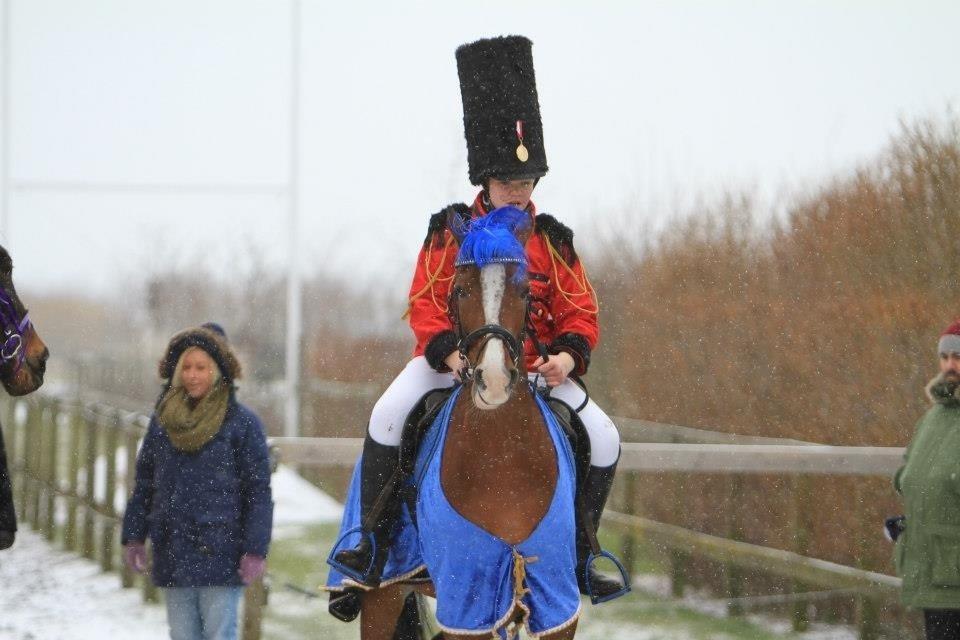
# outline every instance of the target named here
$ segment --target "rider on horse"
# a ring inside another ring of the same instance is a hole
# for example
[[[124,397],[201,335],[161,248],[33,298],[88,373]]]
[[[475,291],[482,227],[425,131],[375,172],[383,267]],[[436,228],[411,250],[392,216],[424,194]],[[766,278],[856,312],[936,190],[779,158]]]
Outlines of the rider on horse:
[[[395,472],[404,423],[419,398],[431,390],[450,386],[459,379],[464,363],[447,305],[458,245],[446,222],[452,208],[464,221],[485,215],[498,207],[513,206],[528,212],[535,229],[525,247],[529,264],[531,333],[524,345],[526,367],[531,378],[539,377],[551,388],[551,394],[577,410],[590,440],[590,470],[578,484],[590,519],[596,528],[611,488],[620,451],[619,433],[611,420],[571,377],[586,374],[599,334],[597,299],[573,245],[573,232],[548,214],[538,214],[530,196],[537,183],[548,171],[529,39],[514,36],[482,40],[459,47],[456,53],[464,111],[470,181],[481,188],[472,205],[454,204],[431,217],[427,235],[419,254],[409,296],[408,318],[417,340],[414,356],[373,407],[365,439],[361,467],[360,502],[364,521]],[[377,587],[398,513],[399,496],[387,492],[392,504],[380,510],[380,516],[368,533],[356,547],[335,553],[335,561],[364,575],[363,586]],[[621,591],[621,585],[590,569],[587,583],[585,566],[590,550],[585,522],[577,522],[578,583],[583,594],[608,595]],[[538,345],[545,345],[548,358],[541,357]]]

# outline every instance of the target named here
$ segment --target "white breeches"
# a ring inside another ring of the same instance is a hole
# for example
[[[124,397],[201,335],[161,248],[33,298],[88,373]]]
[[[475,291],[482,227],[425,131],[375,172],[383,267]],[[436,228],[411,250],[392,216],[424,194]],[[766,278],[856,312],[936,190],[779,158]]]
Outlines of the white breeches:
[[[453,373],[438,373],[430,367],[422,355],[411,360],[389,386],[374,406],[370,416],[369,433],[374,440],[383,445],[396,446],[400,444],[404,423],[413,406],[424,394],[433,389],[451,387],[454,383]],[[592,400],[578,413],[586,428],[591,443],[591,466],[606,467],[616,463],[620,449],[620,438],[616,427],[606,413]],[[585,397],[583,390],[569,378],[561,385],[552,389],[551,395],[576,408],[582,404]],[[529,374],[532,379],[535,374]]]

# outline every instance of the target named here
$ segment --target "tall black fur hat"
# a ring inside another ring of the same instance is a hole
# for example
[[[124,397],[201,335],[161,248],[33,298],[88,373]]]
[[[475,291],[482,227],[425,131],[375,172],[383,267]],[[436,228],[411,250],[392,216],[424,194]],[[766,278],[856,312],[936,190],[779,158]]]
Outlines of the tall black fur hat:
[[[540,178],[548,172],[532,55],[532,42],[524,36],[507,36],[481,40],[458,47],[456,55],[464,115],[464,128],[468,151],[469,177],[473,185],[481,185],[486,178]]]
[[[225,381],[232,383],[242,376],[242,368],[236,356],[229,345],[225,332],[220,325],[211,322],[181,331],[172,337],[164,355],[159,364],[159,377],[163,380],[169,380],[173,375],[181,355],[190,347],[200,347],[216,362]]]

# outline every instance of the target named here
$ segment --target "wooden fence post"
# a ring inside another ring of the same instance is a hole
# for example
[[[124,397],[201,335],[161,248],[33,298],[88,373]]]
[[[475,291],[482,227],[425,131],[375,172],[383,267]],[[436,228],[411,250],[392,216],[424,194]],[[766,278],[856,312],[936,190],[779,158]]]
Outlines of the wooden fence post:
[[[152,575],[148,572],[143,577],[143,588],[142,597],[144,602],[153,603],[159,602],[159,595],[157,587],[152,580]],[[152,567],[153,553],[152,544],[147,543],[148,563],[148,567]]]
[[[28,487],[30,482],[29,473],[30,457],[29,453],[32,439],[30,432],[30,405],[29,400],[20,401],[24,406],[25,415],[22,423],[18,423],[18,429],[21,435],[18,440],[22,442],[21,448],[19,470],[19,481],[15,490],[16,494],[17,510],[21,522],[27,522],[26,512],[29,493]]]
[[[60,404],[59,399],[51,399],[46,405],[44,426],[46,432],[45,471],[44,478],[45,490],[42,528],[46,541],[53,542],[56,536],[56,527],[55,512],[58,489],[58,472],[59,426]]]
[[[806,476],[798,475],[790,478],[789,485],[793,491],[790,524],[793,530],[792,536],[795,544],[794,551],[805,557],[809,551],[809,530],[808,526],[810,506],[809,502],[810,490],[810,480]],[[796,632],[807,631],[810,622],[806,602],[798,601],[793,604],[791,614],[792,629]],[[795,593],[804,591],[807,586],[793,579],[792,584],[792,591]]]
[[[134,485],[137,449],[139,438],[139,433],[134,423],[125,423],[123,427],[123,432],[125,444],[125,457],[126,463],[124,488],[126,500],[129,500]],[[134,586],[135,582],[135,575],[132,569],[123,565],[121,581],[124,588],[130,588]]]
[[[623,477],[624,488],[622,494],[622,503],[621,508],[623,512],[632,515],[636,515],[637,511],[637,506],[636,473],[632,472],[627,472]],[[621,539],[621,555],[622,561],[628,572],[632,573],[636,564],[637,552],[637,538],[635,533],[630,530],[623,532]]]
[[[69,551],[76,551],[79,543],[78,526],[78,511],[80,504],[80,490],[78,476],[79,476],[83,423],[83,408],[79,400],[70,411],[68,424],[69,428],[66,490],[68,495],[67,500],[67,515],[64,536],[64,548]]]
[[[20,428],[16,420],[16,408],[18,401],[11,397],[4,397],[4,403],[5,413],[2,424],[4,425],[4,435],[6,442],[9,474],[13,488],[12,498],[17,505],[18,490],[22,487],[23,481],[21,465],[18,461],[22,459],[19,453]]]
[[[95,502],[95,486],[97,447],[97,421],[95,416],[87,415],[88,408],[84,408],[84,427],[85,443],[84,447],[85,457],[85,487],[83,499],[84,509],[84,516],[83,539],[81,550],[83,556],[89,559],[95,559],[96,552],[95,541],[95,527],[96,523]]]
[[[674,548],[669,551],[671,577],[671,595],[675,598],[683,597],[686,581],[686,568],[688,561],[688,556],[686,552]],[[670,498],[670,504],[673,505],[674,521],[677,525],[682,526],[682,516],[683,510],[680,506],[681,495],[683,488],[682,474],[678,472],[673,472],[668,483]],[[681,442],[675,435],[669,440],[674,443]]]
[[[119,536],[117,529],[117,515],[115,507],[115,499],[117,482],[116,461],[121,424],[119,411],[113,408],[102,422],[105,433],[105,494],[102,508],[104,516],[102,528],[101,547],[101,566],[104,572],[111,572],[114,567],[114,556],[116,552],[116,541]]]
[[[267,603],[267,590],[263,578],[259,578],[245,589],[243,610],[242,633],[241,640],[260,640],[262,626],[263,610]]]
[[[743,477],[738,474],[733,474],[728,478],[727,487],[726,514],[727,518],[727,538],[737,541],[744,541],[744,532],[742,510],[737,502],[741,497],[743,489]],[[728,562],[725,567],[725,571],[729,601],[727,606],[728,616],[742,616],[744,612],[742,604],[737,600],[744,595],[744,579],[743,570],[736,563]]]
[[[878,604],[876,599],[864,594],[857,595],[856,609],[858,630],[858,636],[860,640],[876,640],[879,635],[879,619]],[[856,564],[857,568],[864,568],[866,564],[866,554],[867,542],[861,528],[855,531]],[[854,501],[857,517],[857,522],[863,522],[864,518],[862,481],[855,482]]]
[[[43,471],[44,432],[43,425],[43,407],[39,400],[34,398],[30,403],[30,410],[27,427],[32,435],[31,449],[25,453],[30,462],[30,477],[28,488],[30,492],[27,505],[29,522],[34,531],[40,530],[40,511]]]

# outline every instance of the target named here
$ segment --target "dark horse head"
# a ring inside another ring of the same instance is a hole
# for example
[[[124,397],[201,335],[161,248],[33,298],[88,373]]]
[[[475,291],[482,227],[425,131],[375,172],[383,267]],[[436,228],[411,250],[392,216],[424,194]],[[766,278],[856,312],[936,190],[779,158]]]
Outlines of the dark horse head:
[[[49,351],[30,320],[28,312],[16,292],[12,277],[13,263],[7,250],[0,245],[0,332],[0,381],[9,394],[19,396],[33,392],[42,385]]]
[[[513,207],[502,207],[466,223],[452,212],[447,224],[459,241],[460,247],[456,261],[456,270],[448,306],[465,366],[461,373],[464,382],[471,382],[471,398],[478,409],[496,409],[508,401],[520,380],[524,378],[523,353],[529,294],[525,245],[532,230],[530,214]]]

